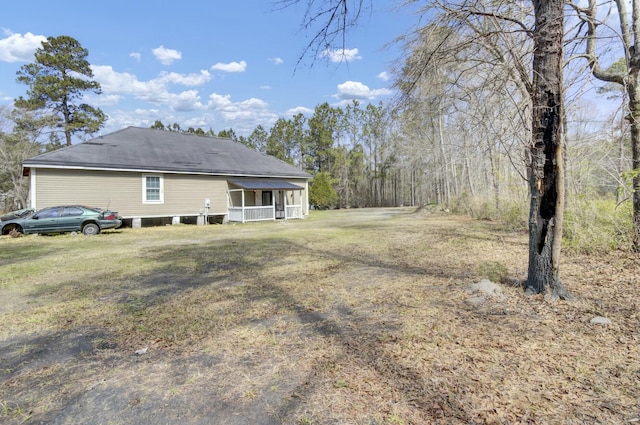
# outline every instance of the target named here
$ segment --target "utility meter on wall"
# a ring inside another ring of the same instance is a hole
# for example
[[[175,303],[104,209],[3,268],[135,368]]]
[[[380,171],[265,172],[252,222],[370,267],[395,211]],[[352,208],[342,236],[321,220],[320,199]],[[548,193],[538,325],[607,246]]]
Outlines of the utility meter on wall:
[[[204,204],[205,208],[210,208],[210,199],[206,198]]]

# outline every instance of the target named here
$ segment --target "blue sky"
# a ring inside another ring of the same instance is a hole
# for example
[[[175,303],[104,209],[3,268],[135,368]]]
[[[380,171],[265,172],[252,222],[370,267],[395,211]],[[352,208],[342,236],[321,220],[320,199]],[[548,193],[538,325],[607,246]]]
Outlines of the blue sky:
[[[297,63],[315,32],[302,30],[306,1],[302,0],[301,5],[278,11],[274,2],[250,0],[226,1],[187,0],[170,2],[115,0],[107,2],[60,2],[35,0],[6,2],[0,18],[0,104],[12,106],[14,98],[25,94],[27,86],[15,84],[16,71],[24,64],[33,61],[33,52],[47,36],[68,35],[78,40],[88,51],[95,79],[102,84],[103,95],[86,99],[88,103],[101,108],[109,117],[103,134],[131,125],[149,127],[157,118],[166,124],[177,122],[184,128],[197,127],[218,131],[232,127],[238,134],[248,135],[259,123],[269,129],[278,117],[287,118],[299,112],[311,114],[315,105],[325,102],[338,107],[357,99],[364,104],[389,101],[392,97],[390,71],[402,54],[398,43],[387,46],[394,38],[408,33],[419,19],[406,8],[396,9],[394,1],[374,1],[372,10],[364,14],[358,27],[349,33],[343,50],[339,44],[316,58],[309,54]]]

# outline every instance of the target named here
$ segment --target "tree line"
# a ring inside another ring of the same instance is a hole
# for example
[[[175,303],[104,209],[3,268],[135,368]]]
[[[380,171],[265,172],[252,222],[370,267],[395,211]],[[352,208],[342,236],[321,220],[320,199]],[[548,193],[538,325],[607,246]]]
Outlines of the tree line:
[[[207,131],[191,128],[184,130],[176,123],[167,125],[157,120],[150,128],[209,136],[226,137],[262,153],[273,156],[306,171],[316,178],[317,185],[313,184],[310,195],[312,203],[321,208],[352,208],[414,204],[430,200],[417,197],[415,176],[413,182],[404,171],[402,161],[407,162],[398,156],[398,140],[393,137],[391,116],[388,108],[382,105],[362,104],[355,100],[344,107],[334,106],[324,103],[316,106],[312,114],[308,117],[300,113],[290,118],[280,118],[268,129],[259,124],[248,136],[237,135],[233,129],[223,130],[217,133],[211,129]]]

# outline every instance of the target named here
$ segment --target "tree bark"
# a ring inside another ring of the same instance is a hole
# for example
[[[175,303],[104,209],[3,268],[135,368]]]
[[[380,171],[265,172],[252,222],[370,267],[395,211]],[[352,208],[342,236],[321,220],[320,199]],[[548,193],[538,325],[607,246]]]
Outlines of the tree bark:
[[[640,68],[640,57],[637,57],[635,67],[630,67],[631,71],[630,76],[631,83],[629,85],[628,92],[630,96],[629,102],[630,110],[629,118],[631,122],[632,158],[632,168],[633,172],[632,183],[633,217],[633,225],[632,250],[637,253],[640,253],[640,84],[639,80]]]
[[[559,275],[559,263],[562,233],[564,198],[563,159],[564,138],[562,120],[564,113],[562,72],[563,56],[563,14],[564,0],[534,0],[535,19],[532,100],[532,144],[530,152],[530,170],[529,174],[531,198],[529,222],[529,256],[528,277],[525,285],[527,294],[543,293],[551,299],[566,299],[570,296],[562,287]]]
[[[633,180],[633,251],[640,254],[640,142],[638,142],[633,144],[633,168],[635,172]]]
[[[628,68],[627,91],[629,98],[629,109],[630,131],[632,150],[632,190],[633,212],[633,223],[632,248],[634,252],[640,253],[640,49],[637,50],[632,48],[630,54],[628,61]],[[640,23],[640,16],[634,15],[634,27]],[[637,0],[634,3],[634,12],[636,11]]]
[[[64,129],[66,144],[67,147],[72,145],[70,121],[71,121],[71,115],[68,104],[67,96],[63,96],[62,105],[64,121],[63,126],[64,124]]]

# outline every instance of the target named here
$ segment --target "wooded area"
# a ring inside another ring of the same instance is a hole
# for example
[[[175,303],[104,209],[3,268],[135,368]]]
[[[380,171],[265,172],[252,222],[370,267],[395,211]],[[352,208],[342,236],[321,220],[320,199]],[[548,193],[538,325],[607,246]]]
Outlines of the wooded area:
[[[420,23],[414,32],[401,39],[406,49],[405,60],[394,70],[400,98],[389,112],[393,165],[401,164],[405,178],[400,180],[404,201],[407,181],[411,181],[411,199],[416,192],[419,199],[480,217],[500,217],[517,225],[519,221],[530,230],[530,266],[547,275],[544,280],[558,289],[557,265],[563,233],[574,249],[597,250],[598,241],[605,240],[609,248],[630,247],[637,252],[640,248],[640,167],[637,93],[640,57],[633,46],[640,22],[640,3],[633,0],[631,14],[622,0],[602,3],[609,10],[599,13],[595,0],[586,6],[549,0],[528,2],[489,2],[479,1],[429,1],[419,11]],[[348,30],[359,22],[362,15],[373,7],[374,0],[332,0],[328,2],[283,0],[284,6],[306,4],[302,27],[316,32],[305,53],[317,46],[344,45]],[[619,108],[586,113],[598,98],[594,92],[618,95]],[[521,207],[527,197],[531,200],[528,222]],[[545,285],[528,280],[529,288],[539,292]],[[583,228],[604,230],[584,236]],[[595,80],[617,84],[622,88],[599,84]],[[543,264],[534,258],[545,251]],[[566,205],[568,230],[563,229]],[[564,291],[553,291],[557,297]],[[610,64],[605,70],[600,63]]]

